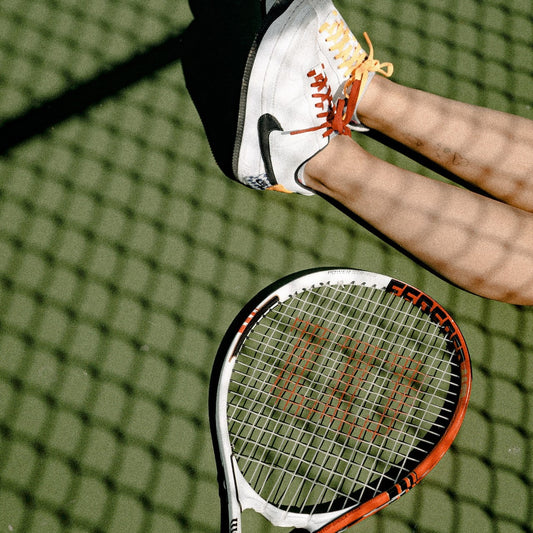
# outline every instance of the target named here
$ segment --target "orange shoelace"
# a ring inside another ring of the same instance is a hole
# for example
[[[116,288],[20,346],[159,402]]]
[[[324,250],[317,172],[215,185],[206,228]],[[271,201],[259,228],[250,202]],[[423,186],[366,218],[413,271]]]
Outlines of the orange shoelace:
[[[338,104],[338,111],[342,116],[342,124],[346,126],[352,120],[362,89],[367,83],[368,77],[371,72],[378,73],[386,77],[390,77],[393,72],[393,67],[392,63],[382,63],[374,58],[374,53],[373,46],[366,32],[363,33],[369,47],[369,53],[356,62],[344,86],[343,91],[345,98],[340,100]]]
[[[318,91],[311,96],[320,100],[314,105],[322,111],[317,114],[317,118],[325,118],[324,122],[318,126],[302,130],[292,131],[291,135],[324,129],[323,137],[328,136],[335,132],[341,135],[351,135],[351,131],[348,125],[353,118],[362,89],[366,85],[370,72],[378,73],[389,78],[393,72],[393,63],[382,63],[375,59],[373,46],[366,32],[363,33],[369,47],[369,54],[362,54],[358,53],[352,56],[349,62],[344,61],[343,66],[350,65],[350,73],[343,89],[344,98],[339,99],[337,103],[333,102],[332,92],[327,77],[324,72],[318,72],[314,69],[308,73],[308,77],[315,79],[310,85]],[[343,51],[339,57],[346,58],[346,32],[337,33],[332,33],[332,39],[340,35]]]
[[[324,72],[318,72],[315,68],[306,74],[310,78],[314,78],[310,86],[317,91],[312,93],[312,97],[318,100],[314,106],[320,110],[316,116],[325,120],[320,125],[300,130],[290,132],[292,135],[320,130],[324,128],[323,137],[326,137],[337,131],[333,125],[337,113],[328,79]]]

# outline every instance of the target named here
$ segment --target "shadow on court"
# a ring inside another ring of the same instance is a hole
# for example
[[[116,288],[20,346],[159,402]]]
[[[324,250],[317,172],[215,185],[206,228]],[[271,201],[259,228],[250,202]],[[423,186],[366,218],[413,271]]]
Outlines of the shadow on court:
[[[261,22],[260,3],[247,0],[189,0],[190,7],[195,19],[185,30],[181,29],[158,44],[136,54],[123,63],[111,67],[88,80],[73,86],[62,94],[41,102],[20,115],[5,121],[0,127],[0,155],[5,155],[13,148],[74,116],[82,114],[94,106],[136,83],[153,75],[158,71],[177,61],[182,61],[187,87],[201,118],[215,158],[221,169],[231,176],[231,159],[235,135],[241,83],[248,53]]]
[[[142,80],[151,76],[159,70],[173,63],[181,58],[183,47],[183,37],[181,31],[158,44],[140,52],[121,64],[115,65],[89,80],[74,86],[58,96],[44,101],[19,116],[6,121],[0,127],[0,155],[6,154],[9,150],[57,125],[70,117],[81,114],[102,101],[117,94],[122,90]]]
[[[259,1],[241,0],[189,0],[191,10],[195,18],[184,34],[182,64],[187,88],[201,118],[214,157],[222,171],[228,176],[233,176],[231,162],[236,133],[241,86],[247,58],[255,36],[261,24],[261,13]]]

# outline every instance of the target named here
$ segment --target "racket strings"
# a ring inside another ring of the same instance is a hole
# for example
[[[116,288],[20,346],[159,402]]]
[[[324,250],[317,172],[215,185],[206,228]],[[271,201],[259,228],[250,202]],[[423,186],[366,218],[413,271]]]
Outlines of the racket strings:
[[[292,435],[291,436],[292,438]]]
[[[312,499],[319,502],[323,500],[323,491],[318,484],[309,484],[307,479],[319,477],[320,472],[312,472],[317,469],[317,465],[321,464],[322,469],[329,465],[317,461],[318,453],[324,453],[328,458],[333,458],[341,453],[330,453],[334,442],[331,438],[326,441],[327,431],[315,431],[314,437],[320,441],[312,447],[310,439],[301,438],[306,435],[301,428],[298,441],[304,445],[304,455],[307,459],[306,468],[298,479],[298,484],[293,484],[292,499],[286,502],[288,506],[295,506],[300,500],[304,504]],[[342,317],[329,313],[330,306],[319,305],[315,302],[311,304],[313,293],[309,291],[305,295],[305,301],[299,304],[304,308],[311,307],[311,313],[324,325],[321,329],[328,331],[328,338],[333,335],[332,325],[344,326],[347,316]],[[335,371],[334,364],[321,370],[322,390],[317,390],[318,379],[313,382],[315,393],[326,394],[328,382],[333,378]],[[347,292],[340,292],[326,287],[325,291],[334,291],[333,298],[340,308],[345,307],[351,295]],[[297,454],[296,445],[292,445],[292,453]],[[324,450],[325,442],[329,442],[329,450]],[[332,464],[328,467],[332,470],[337,466]],[[279,484],[277,494],[283,485]],[[285,472],[283,478],[288,477]],[[317,330],[317,325],[312,328]],[[297,324],[299,319],[295,319]]]
[[[333,491],[333,498],[343,493],[344,497],[341,505],[345,507],[357,503],[356,499],[352,501],[346,495],[351,493],[351,490],[343,490],[343,484],[349,479],[348,474],[355,463],[344,458],[346,449],[347,439],[344,445],[339,445],[339,439],[333,439],[327,435],[332,429],[330,423],[328,432],[324,431],[319,441],[315,446],[313,456],[304,478],[294,495],[304,496],[305,481],[310,478],[318,463],[322,469],[329,472],[329,476],[324,480],[320,491],[315,497],[315,501],[319,504]],[[342,332],[346,331],[350,310],[340,318],[336,317],[326,325],[336,324]],[[375,317],[376,313],[375,302],[365,301],[363,307],[368,312],[370,306],[375,307],[370,314]],[[348,361],[341,373],[345,375],[351,361]],[[365,466],[363,462],[357,466],[360,472],[364,471]],[[318,462],[321,452],[327,461]],[[333,294],[333,301],[337,298],[338,294]],[[334,392],[328,396],[333,399]],[[353,360],[353,351],[349,357]],[[366,322],[363,327],[368,328]],[[334,417],[329,421],[333,423]],[[291,503],[295,503],[294,497]],[[308,499],[302,500],[307,503]],[[324,330],[329,329],[324,326]],[[357,341],[356,345],[361,344]]]
[[[441,416],[443,428],[446,422],[442,411],[453,412],[453,403],[449,398],[449,384],[452,374],[448,364],[437,359],[448,349],[446,341],[432,322],[403,300],[379,290],[378,300],[364,288],[354,299],[353,288],[340,296],[330,287],[314,293],[307,292],[303,301],[297,298],[290,306],[286,303],[271,311],[254,329],[241,350],[234,372],[229,411],[230,427],[234,449],[244,475],[264,498],[289,507],[309,505],[313,497],[317,505],[329,498],[353,494],[360,485],[370,487],[378,472],[383,474],[406,459],[421,444]],[[390,334],[391,324],[395,324],[395,343]],[[345,303],[355,299],[358,310]]]
[[[335,430],[337,434],[342,435],[346,435],[351,436],[348,432],[341,427]],[[363,405],[362,408],[363,415],[367,417],[366,420],[368,420],[368,416],[365,414],[365,410],[368,411],[370,410],[370,406]],[[375,442],[375,430],[369,442]],[[344,422],[343,418],[337,416],[336,418],[339,421]],[[378,421],[378,425],[383,425],[382,419]],[[397,413],[393,413],[392,416],[398,418]],[[380,418],[383,418],[384,414],[385,413],[381,413]],[[362,428],[368,430],[364,425],[361,425]],[[335,419],[334,417],[330,417],[333,422]],[[329,424],[329,429],[332,430],[331,424]],[[247,440],[246,435],[243,437]],[[253,427],[250,424],[249,428]],[[247,399],[244,396],[243,399]],[[413,405],[412,401],[410,405]],[[307,417],[308,420],[311,417]],[[406,402],[401,402],[404,404]],[[275,433],[273,431],[273,436]],[[361,438],[361,435],[358,437]],[[323,418],[323,416],[320,417]]]
[[[317,376],[323,372],[323,371],[329,367],[323,365],[321,368],[316,368],[314,371],[313,368],[307,366],[303,369],[307,371],[309,379],[306,381],[316,382]],[[407,371],[407,364],[402,365],[400,366],[398,362],[393,361],[391,365],[392,367],[391,373],[400,375],[398,376],[403,378],[403,373]],[[368,353],[368,357],[377,361],[378,357],[373,352],[375,352],[379,349],[368,344],[366,344],[367,348],[362,354]],[[278,382],[280,381],[281,373],[277,380],[274,384],[271,391],[277,387],[281,392],[289,390],[280,386]],[[349,377],[345,371],[340,371],[340,375],[338,379],[339,384],[343,383],[343,378]],[[308,352],[308,360],[312,359],[309,356],[310,355],[316,354],[317,351],[313,349],[313,351],[307,346],[303,348]],[[422,386],[422,382],[419,380],[414,379],[416,378],[411,378],[412,384],[413,387]],[[339,392],[339,386],[331,386],[329,395],[332,395]],[[309,342],[309,345],[313,345],[313,348],[318,348],[324,350],[326,346],[322,343],[319,347],[316,343]],[[343,351],[347,349],[347,345],[343,344],[338,344],[334,347]],[[398,358],[404,359],[408,362],[412,359],[406,357],[398,356]],[[286,369],[287,365],[291,362],[290,356],[284,367]],[[364,375],[362,378],[360,375],[359,380],[361,382],[365,382]],[[244,379],[249,375],[247,371],[243,376]],[[364,344],[359,341],[354,341],[359,345]],[[285,382],[286,381],[290,380],[290,376],[285,378]],[[429,389],[431,388],[431,384],[425,386]],[[295,348],[301,349],[297,343]],[[277,397],[281,397],[281,393],[277,393]],[[371,362],[366,364],[371,367],[372,363]],[[291,403],[291,398],[286,401]],[[431,403],[426,406],[431,408]],[[313,371],[317,375],[313,377]],[[314,361],[315,366],[317,365],[317,361]],[[272,364],[272,369],[276,368]],[[400,373],[397,371],[399,370],[403,371]],[[344,384],[348,386],[349,382]],[[296,362],[293,366],[297,366]],[[296,403],[293,399],[292,403]],[[292,354],[293,353],[297,350],[293,350]],[[295,321],[298,322],[299,318]],[[353,371],[357,370],[356,367]],[[415,364],[418,364],[415,360]],[[325,383],[327,387],[327,382],[325,382]],[[354,349],[357,350],[357,347]],[[417,381],[420,381],[418,384]],[[372,352],[370,352],[371,348]],[[303,388],[303,384],[301,384]]]
[[[275,405],[301,419],[316,419],[320,425],[338,426],[337,432],[349,437],[353,435],[358,439],[364,439],[367,432],[366,440],[373,441],[377,435],[389,435],[397,419],[416,398],[417,392],[427,377],[418,370],[419,362],[411,369],[412,359],[396,355],[390,363],[381,367],[381,385],[372,382],[372,387],[367,387],[373,368],[383,360],[379,348],[366,344],[361,350],[358,346],[350,351],[346,361],[332,379],[332,384],[326,384],[324,392],[319,397],[309,396],[305,382],[316,384],[321,378],[320,368],[311,369],[318,364],[316,349],[324,345],[320,342],[315,342],[312,350],[307,346],[299,348],[313,355],[304,360],[300,354],[289,367],[285,366],[273,385],[271,392],[276,398]],[[377,391],[387,402],[378,409],[380,413],[378,420],[372,420],[371,412],[377,403],[373,396],[363,401],[359,399],[360,411],[366,411],[365,416],[353,416],[351,407],[366,390]],[[390,381],[393,385],[392,390],[383,384]],[[341,344],[338,349],[346,349],[346,344]]]

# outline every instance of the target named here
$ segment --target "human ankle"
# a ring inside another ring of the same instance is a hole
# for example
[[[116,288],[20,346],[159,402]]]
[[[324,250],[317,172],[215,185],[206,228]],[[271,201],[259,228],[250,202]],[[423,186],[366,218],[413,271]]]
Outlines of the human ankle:
[[[328,145],[309,160],[304,167],[304,181],[305,185],[318,192],[326,192],[330,190],[333,184],[337,181],[339,173],[344,166],[349,164],[351,151],[359,146],[348,135],[340,135],[332,138]]]
[[[304,184],[314,190],[319,190],[323,179],[334,164],[336,149],[335,142],[337,138],[335,138],[323,149],[313,156],[304,166]]]
[[[380,113],[386,101],[388,89],[393,82],[381,76],[374,76],[358,106],[357,114],[360,121],[366,126],[374,129],[379,122]]]

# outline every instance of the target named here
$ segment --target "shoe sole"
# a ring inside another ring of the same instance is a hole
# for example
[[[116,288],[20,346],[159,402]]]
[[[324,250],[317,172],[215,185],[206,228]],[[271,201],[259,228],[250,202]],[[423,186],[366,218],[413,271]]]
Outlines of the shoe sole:
[[[243,76],[240,99],[236,133],[236,140],[234,146],[232,162],[232,167],[235,178],[238,180],[238,165],[246,115],[246,106],[249,83],[251,74],[257,53],[261,42],[264,36],[270,27],[290,6],[295,0],[277,0],[271,8],[266,16],[262,26],[255,38],[252,44],[247,60]],[[263,10],[265,5],[263,1]]]

